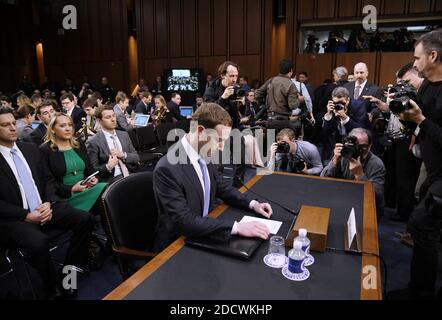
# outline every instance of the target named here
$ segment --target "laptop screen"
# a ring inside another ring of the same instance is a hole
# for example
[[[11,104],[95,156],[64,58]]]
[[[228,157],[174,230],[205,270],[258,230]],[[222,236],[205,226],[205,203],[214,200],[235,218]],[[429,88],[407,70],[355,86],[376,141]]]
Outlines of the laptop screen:
[[[34,121],[31,126],[33,127],[31,128],[35,130],[41,123],[40,121]]]
[[[193,114],[193,107],[191,106],[181,106],[180,109],[180,113],[182,117],[187,117],[185,118],[192,116]]]
[[[138,127],[143,127],[147,126],[148,123],[150,118],[150,115],[138,114],[136,115],[135,116],[134,125]]]

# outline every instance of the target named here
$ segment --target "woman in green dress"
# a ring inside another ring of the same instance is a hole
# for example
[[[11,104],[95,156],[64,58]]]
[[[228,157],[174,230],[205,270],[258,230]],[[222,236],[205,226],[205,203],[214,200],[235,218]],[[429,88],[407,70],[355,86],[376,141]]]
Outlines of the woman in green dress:
[[[55,181],[55,190],[51,190],[63,201],[67,201],[74,207],[88,212],[93,208],[106,186],[106,183],[98,183],[96,176],[87,183],[83,183],[84,179],[95,172],[89,160],[84,144],[76,140],[75,135],[73,121],[68,115],[57,113],[52,119],[48,126],[45,142],[40,148],[45,160],[45,164],[49,169]]]

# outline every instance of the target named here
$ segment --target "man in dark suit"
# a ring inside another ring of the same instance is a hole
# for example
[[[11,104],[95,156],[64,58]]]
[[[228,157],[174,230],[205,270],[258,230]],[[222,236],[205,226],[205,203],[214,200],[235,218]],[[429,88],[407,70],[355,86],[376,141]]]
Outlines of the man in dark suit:
[[[181,96],[180,94],[175,92],[176,93],[172,93],[171,97],[171,101],[168,102],[167,106],[171,113],[173,118],[177,120],[177,121],[186,119],[184,118],[186,117],[181,116],[180,108],[179,107],[181,103]]]
[[[377,86],[369,82],[368,81],[368,74],[369,76],[368,68],[366,64],[361,62],[355,65],[354,69],[355,81],[347,83],[344,87],[348,90],[350,94],[350,98],[354,100],[363,100],[363,96],[373,96],[379,99],[384,100],[383,91]],[[367,112],[369,113],[375,106],[371,104],[367,104]]]
[[[73,230],[73,234],[64,264],[82,267],[86,265],[89,242],[93,224],[91,216],[85,212],[74,208],[65,202],[58,202],[54,187],[53,178],[41,158],[41,154],[37,147],[33,144],[17,142],[17,132],[14,116],[8,109],[2,108],[0,112],[0,186],[0,224],[2,231],[1,246],[11,247],[26,250],[29,262],[39,273],[46,287],[49,297],[61,297],[61,292],[59,286],[57,273],[50,259],[49,240],[45,232],[51,229]]]
[[[139,114],[143,114],[147,115],[151,113],[152,105],[151,107],[152,99],[152,95],[150,92],[146,91],[143,92],[139,94],[141,99],[139,102],[135,107],[135,113]]]
[[[79,131],[81,129],[82,125],[82,118],[86,118],[86,114],[83,109],[76,105],[76,100],[75,96],[71,93],[65,93],[60,99],[63,108],[62,112],[66,114],[71,117],[74,123],[75,128],[75,132]]]
[[[327,106],[327,112],[324,116],[323,121],[324,145],[322,159],[326,164],[331,158],[336,144],[341,143],[343,138],[347,136],[353,129],[359,128],[370,129],[370,125],[365,106],[367,102],[358,100],[352,100],[349,95],[349,91],[343,87],[337,87],[332,93],[332,100],[330,100]]]
[[[55,110],[57,106],[57,102],[54,100],[43,100],[41,104],[37,107],[36,112],[36,116],[41,122],[37,128],[28,136],[23,141],[34,143],[39,146],[43,144],[47,131],[47,127],[49,124],[56,111]]]
[[[111,106],[102,106],[96,110],[95,115],[101,127],[95,136],[87,140],[86,143],[88,154],[94,169],[100,172],[100,177],[107,182],[113,181],[117,179],[125,176],[134,171],[136,164],[141,160],[130,139],[129,135],[126,131],[116,130],[117,123],[115,114]]]
[[[214,207],[216,198],[220,198],[230,205],[253,211],[269,219],[273,213],[270,205],[260,203],[234,189],[229,182],[223,181],[222,175],[212,164],[208,164],[204,158],[209,158],[224,148],[225,140],[229,138],[232,124],[231,118],[227,112],[217,104],[210,103],[201,105],[193,116],[193,121],[198,121],[198,126],[192,131],[181,139],[176,145],[169,150],[168,154],[159,161],[154,172],[154,190],[159,211],[159,215],[154,248],[159,252],[181,235],[192,237],[207,237],[221,241],[226,241],[233,235],[248,237],[256,237],[267,239],[269,235],[269,230],[265,225],[257,222],[247,223],[241,223],[208,217],[208,213]]]

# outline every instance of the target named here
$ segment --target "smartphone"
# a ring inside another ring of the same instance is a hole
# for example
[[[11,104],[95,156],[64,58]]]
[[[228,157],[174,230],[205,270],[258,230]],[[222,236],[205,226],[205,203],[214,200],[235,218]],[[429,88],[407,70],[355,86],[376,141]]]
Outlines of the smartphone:
[[[97,171],[95,172],[86,178],[85,178],[81,184],[82,185],[87,185],[98,173],[99,175],[99,171]]]

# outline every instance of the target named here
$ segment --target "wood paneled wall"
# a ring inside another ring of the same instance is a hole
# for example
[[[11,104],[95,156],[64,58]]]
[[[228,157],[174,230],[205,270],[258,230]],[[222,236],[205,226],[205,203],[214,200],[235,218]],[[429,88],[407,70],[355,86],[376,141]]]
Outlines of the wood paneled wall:
[[[0,33],[2,41],[7,44],[0,51],[0,91],[13,91],[19,85],[22,75],[27,74],[34,83],[38,83],[38,75],[35,48],[37,39],[43,39],[45,71],[51,80],[61,80],[68,75],[79,85],[83,75],[89,75],[91,81],[97,85],[102,75],[108,76],[112,85],[117,89],[130,90],[137,74],[151,84],[157,74],[163,74],[163,69],[172,67],[201,68],[206,73],[216,74],[219,64],[229,58],[240,65],[242,75],[247,75],[250,80],[257,79],[264,81],[276,73],[279,60],[284,57],[294,59],[297,71],[304,70],[310,73],[312,84],[319,84],[330,75],[332,69],[341,64],[346,65],[351,71],[353,62],[368,59],[371,81],[390,82],[392,70],[409,60],[408,54],[330,55],[313,56],[298,54],[298,38],[300,22],[313,21],[336,23],[341,19],[353,19],[362,17],[362,7],[370,3],[379,9],[380,17],[429,16],[442,13],[442,1],[436,0],[286,0],[286,20],[277,22],[274,17],[274,0],[68,0],[33,0],[29,1],[18,1],[19,5],[0,4],[2,15]],[[78,8],[78,29],[61,32],[63,16],[61,8],[68,3]],[[134,7],[138,57],[133,51],[129,61],[128,50],[129,29],[128,24],[128,8]],[[33,5],[39,9],[35,15],[32,9]],[[138,59],[138,69],[131,61]]]
[[[135,4],[137,15],[137,32],[139,52],[140,76],[144,77],[149,82],[153,82],[156,75],[161,75],[164,68],[185,67],[190,68],[197,67],[202,68],[204,72],[216,75],[218,66],[224,61],[229,59],[239,64],[241,69],[240,74],[246,75],[251,79],[263,79],[265,72],[265,46],[271,47],[271,43],[266,43],[265,39],[271,37],[271,11],[270,15],[264,10],[273,2],[269,0],[136,0]],[[266,25],[270,26],[265,33]]]
[[[365,5],[372,5],[376,7],[380,16],[385,16],[411,14],[433,13],[441,10],[440,1],[436,0],[286,0],[287,2],[294,1],[298,6],[298,13],[297,17],[299,21],[348,17],[359,17],[363,16],[362,10]]]
[[[338,23],[340,18],[348,20],[362,19],[362,10],[365,5],[374,5],[378,10],[379,18],[397,18],[406,16],[417,17],[438,16],[442,15],[442,1],[434,0],[286,0],[287,4],[286,33],[286,56],[290,57],[295,61],[296,71],[308,71],[311,84],[317,86],[322,84],[323,80],[331,77],[331,71],[338,66],[344,66],[352,73],[354,64],[358,62],[366,62],[369,68],[369,80],[384,86],[395,81],[395,73],[400,67],[413,60],[413,53],[362,53],[328,54],[313,55],[309,54],[298,54],[299,40],[298,36],[301,23],[314,21],[323,22]]]
[[[21,81],[24,74],[34,83],[38,81],[37,69],[36,46],[36,40],[33,35],[32,28],[33,22],[32,11],[32,7],[21,1],[19,5],[13,5],[0,3],[0,10],[1,14],[0,25],[0,37],[1,41],[0,50],[0,91],[11,93],[15,93]]]
[[[128,58],[128,39],[127,0],[95,0],[91,1],[73,0],[52,1],[48,0],[40,0],[39,6],[40,10],[41,32],[43,41],[46,72],[51,80],[61,80],[68,76],[72,78],[74,83],[81,84],[83,75],[88,75],[93,84],[99,86],[101,76],[107,76],[112,87],[129,91]],[[67,4],[73,5],[77,8],[78,18],[78,30],[65,30],[61,35],[63,18],[62,9]]]
[[[353,73],[354,65],[360,62],[365,62],[369,70],[369,81],[384,87],[391,83],[395,83],[396,79],[395,74],[400,68],[406,64],[414,61],[412,52],[403,52],[393,53],[352,53],[330,54],[321,54],[317,55],[309,54],[298,54],[295,59],[297,72],[306,71],[309,75],[309,80],[312,85],[316,87],[322,84],[324,79],[328,79],[332,78],[332,70],[339,66],[343,66],[347,68],[349,73]]]

